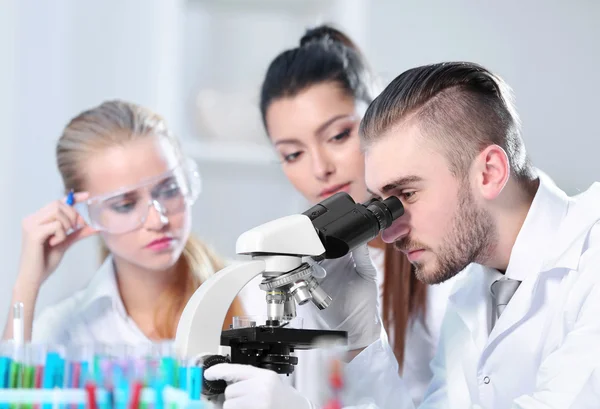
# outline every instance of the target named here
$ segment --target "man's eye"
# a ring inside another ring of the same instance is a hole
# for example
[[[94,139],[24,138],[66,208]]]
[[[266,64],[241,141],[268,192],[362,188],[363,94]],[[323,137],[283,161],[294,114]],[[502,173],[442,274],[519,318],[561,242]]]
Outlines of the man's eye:
[[[416,192],[412,191],[414,192],[402,192],[401,195],[403,198],[408,199],[412,198]]]

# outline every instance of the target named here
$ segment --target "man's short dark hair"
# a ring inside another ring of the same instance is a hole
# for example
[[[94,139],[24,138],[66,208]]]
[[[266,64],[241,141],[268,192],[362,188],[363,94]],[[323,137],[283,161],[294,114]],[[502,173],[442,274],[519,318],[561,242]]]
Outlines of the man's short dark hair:
[[[368,108],[361,123],[360,129],[361,141],[365,148],[396,126],[413,119],[423,135],[439,144],[450,164],[450,171],[457,176],[465,176],[475,156],[488,146],[494,143],[504,149],[508,156],[512,174],[522,181],[531,179],[532,171],[521,136],[520,122],[512,101],[510,89],[503,80],[478,64],[466,62],[447,62],[413,68],[403,73],[393,80]]]

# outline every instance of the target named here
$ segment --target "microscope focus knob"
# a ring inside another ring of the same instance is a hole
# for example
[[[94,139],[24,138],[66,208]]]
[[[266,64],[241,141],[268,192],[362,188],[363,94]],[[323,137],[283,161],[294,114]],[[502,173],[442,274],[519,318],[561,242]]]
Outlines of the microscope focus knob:
[[[224,393],[227,385],[224,380],[220,380],[210,381],[204,378],[203,374],[203,383],[202,387],[203,394],[208,395],[218,395]],[[221,355],[213,355],[204,359],[203,366],[203,373],[209,368],[215,365],[223,363],[230,363],[229,359]]]

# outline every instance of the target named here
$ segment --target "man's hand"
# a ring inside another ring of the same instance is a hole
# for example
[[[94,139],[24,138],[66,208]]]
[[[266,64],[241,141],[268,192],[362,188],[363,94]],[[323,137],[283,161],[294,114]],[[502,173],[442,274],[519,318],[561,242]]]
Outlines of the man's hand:
[[[207,369],[204,374],[206,380],[225,380],[228,385],[225,391],[225,401],[222,409],[314,409],[314,405],[293,388],[283,383],[278,374],[270,370],[258,368],[250,365],[232,364],[219,364]]]

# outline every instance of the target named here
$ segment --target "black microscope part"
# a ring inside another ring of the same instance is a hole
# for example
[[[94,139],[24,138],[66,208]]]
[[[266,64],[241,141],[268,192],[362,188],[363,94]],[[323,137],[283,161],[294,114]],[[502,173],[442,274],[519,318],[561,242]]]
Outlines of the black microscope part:
[[[209,368],[215,365],[222,363],[230,363],[229,359],[223,356],[219,355],[215,355],[205,358],[203,364],[202,391],[202,393],[208,396],[213,395],[218,395],[224,393],[227,385],[224,380],[219,380],[211,381],[207,380],[204,376],[204,372]]]
[[[356,203],[348,193],[338,192],[302,213],[310,218],[325,248],[325,253],[318,258],[333,259],[342,257],[355,248],[368,242],[378,236],[380,232],[389,226],[405,212],[400,200],[393,196],[384,200],[372,199],[364,204]]]
[[[343,344],[347,344],[347,333],[343,331],[337,331],[289,328],[283,327],[259,326],[233,329],[223,331],[221,337],[221,345],[231,347],[231,363],[247,364],[266,369],[270,369],[277,373],[289,375],[293,373],[299,359],[291,354],[296,350],[312,349],[319,340],[324,338],[334,339]]]

